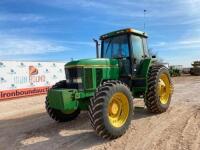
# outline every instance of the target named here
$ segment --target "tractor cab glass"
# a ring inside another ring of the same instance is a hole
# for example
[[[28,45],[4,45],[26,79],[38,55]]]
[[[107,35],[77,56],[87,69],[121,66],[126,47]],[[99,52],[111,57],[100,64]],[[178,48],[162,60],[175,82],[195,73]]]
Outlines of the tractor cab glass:
[[[139,36],[135,35],[131,35],[131,45],[133,50],[132,50],[134,61],[135,59],[134,63],[139,64],[142,59],[143,59],[145,54],[144,53],[143,39]]]
[[[102,56],[100,57],[105,58],[124,58],[129,57],[129,53],[128,36],[126,35],[121,35],[119,36],[111,37],[107,39],[103,40],[102,45]]]
[[[127,76],[131,75],[131,63],[129,57],[130,59],[129,42],[129,38],[128,34],[124,34],[122,35],[115,36],[113,37],[109,37],[109,38],[102,41],[102,53],[101,57],[104,58],[109,58],[118,59],[119,61],[120,71],[120,75],[122,78],[122,76],[126,78]]]
[[[142,60],[143,60],[147,57],[149,57],[149,55],[147,47],[147,41],[146,37],[135,34],[122,34],[120,35],[112,36],[106,39],[103,39],[102,41],[101,58],[111,58],[118,59],[119,61],[120,66],[121,70],[121,75],[124,76],[134,76],[140,66]]]

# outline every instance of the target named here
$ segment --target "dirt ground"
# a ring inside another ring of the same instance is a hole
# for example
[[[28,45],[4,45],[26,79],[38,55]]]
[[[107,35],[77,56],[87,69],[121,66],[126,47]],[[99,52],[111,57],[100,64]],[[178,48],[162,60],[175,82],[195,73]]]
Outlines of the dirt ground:
[[[136,107],[129,130],[121,138],[111,141],[103,140],[94,133],[90,125],[87,113],[83,112],[78,118],[71,122],[65,123],[57,123],[50,119],[46,113],[44,107],[44,103],[45,95],[8,101],[0,102],[0,150],[26,149],[30,150],[59,149],[73,150],[82,149],[112,149],[119,150],[123,149],[132,150],[146,150],[153,149],[158,150],[162,149],[173,150],[183,149],[190,150],[200,150],[200,77],[187,77],[182,77],[174,78],[175,89],[171,105],[167,112],[157,115],[153,115],[147,112],[142,101],[136,101],[135,104]]]

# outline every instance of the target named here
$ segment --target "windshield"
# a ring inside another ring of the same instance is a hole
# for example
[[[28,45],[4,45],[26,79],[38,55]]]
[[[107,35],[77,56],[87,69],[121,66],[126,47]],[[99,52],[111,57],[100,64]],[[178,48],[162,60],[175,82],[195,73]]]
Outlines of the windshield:
[[[119,35],[121,36],[112,37],[107,39],[102,42],[102,58],[120,58],[129,57],[129,52],[128,39],[128,35]]]

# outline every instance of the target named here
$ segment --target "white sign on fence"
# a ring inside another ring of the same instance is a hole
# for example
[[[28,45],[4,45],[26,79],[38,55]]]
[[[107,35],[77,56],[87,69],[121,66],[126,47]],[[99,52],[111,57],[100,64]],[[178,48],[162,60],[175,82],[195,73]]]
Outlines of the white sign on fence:
[[[57,82],[65,79],[64,64],[66,63],[54,62],[29,62],[9,61],[0,61],[0,100],[11,98],[26,96],[39,94],[46,93],[49,87],[56,83]]]

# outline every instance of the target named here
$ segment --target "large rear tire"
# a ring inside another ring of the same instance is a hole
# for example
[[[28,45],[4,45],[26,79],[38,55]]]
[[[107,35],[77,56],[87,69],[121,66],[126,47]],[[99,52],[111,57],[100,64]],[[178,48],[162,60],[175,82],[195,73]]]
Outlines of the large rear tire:
[[[50,117],[54,120],[58,122],[65,122],[73,120],[80,114],[80,109],[74,110],[76,111],[67,112],[63,112],[63,111],[52,108],[49,106],[48,97],[46,97],[45,105],[46,109],[47,112]],[[62,81],[61,81],[52,86],[52,89],[55,89],[66,88],[67,84],[66,86],[66,81],[64,80]]]
[[[168,69],[165,66],[161,65],[154,65],[150,67],[150,68],[148,76],[148,81],[147,92],[145,98],[145,104],[148,110],[153,113],[161,113],[166,111],[170,105],[173,88],[173,86],[169,73]]]
[[[126,85],[119,81],[108,81],[98,88],[95,94],[95,96],[90,99],[89,110],[89,115],[92,127],[93,127],[97,134],[105,139],[113,139],[117,138],[121,136],[125,133],[128,128],[131,121],[132,114],[133,110],[133,99],[132,94],[129,89]]]

